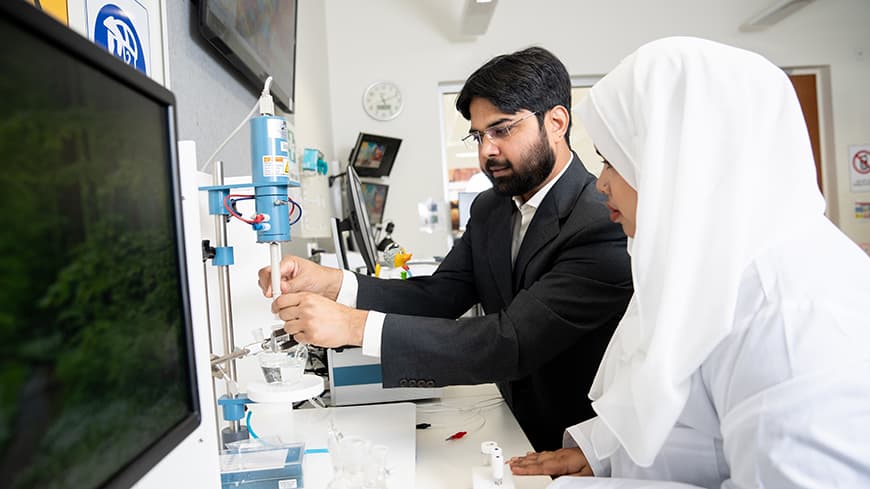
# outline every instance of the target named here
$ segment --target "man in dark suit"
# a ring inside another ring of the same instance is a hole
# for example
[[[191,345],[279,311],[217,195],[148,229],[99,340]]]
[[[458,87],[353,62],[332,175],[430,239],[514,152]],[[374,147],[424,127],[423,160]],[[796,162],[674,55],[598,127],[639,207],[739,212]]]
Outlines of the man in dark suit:
[[[297,341],[323,346],[362,345],[363,354],[381,356],[383,387],[427,387],[494,382],[536,451],[560,448],[564,428],[594,415],[586,395],[614,328],[625,309],[632,291],[625,235],[609,218],[594,179],[570,148],[570,77],[561,62],[545,49],[531,48],[494,58],[471,75],[457,99],[457,108],[470,123],[468,139],[477,146],[481,168],[493,183],[493,188],[480,194],[474,202],[465,232],[432,276],[403,280],[383,280],[326,268],[293,256],[282,260],[282,293],[273,306]],[[269,267],[260,270],[260,284],[267,296],[272,296]],[[457,319],[476,302],[482,304],[485,316]]]

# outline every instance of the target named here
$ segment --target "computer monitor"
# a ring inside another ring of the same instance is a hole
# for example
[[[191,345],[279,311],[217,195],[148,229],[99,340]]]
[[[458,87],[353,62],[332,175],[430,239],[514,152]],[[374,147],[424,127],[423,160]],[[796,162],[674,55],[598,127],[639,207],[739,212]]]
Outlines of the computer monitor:
[[[458,228],[460,231],[464,231],[470,217],[471,207],[474,200],[477,196],[479,192],[458,192],[458,215],[459,219]]]
[[[0,187],[4,192],[4,219],[0,231],[0,472],[5,488],[72,487],[81,488],[129,488],[200,424],[201,416],[193,359],[191,322],[181,221],[173,94],[103,50],[25,2],[0,2]]]
[[[395,138],[364,133],[360,133],[350,156],[349,163],[356,171],[359,176],[366,177],[384,177],[389,176],[402,140]]]
[[[340,265],[345,269],[349,269],[349,264],[347,256],[347,248],[344,242],[343,233],[349,231],[352,236],[358,250],[361,254],[367,269],[368,274],[374,274],[377,261],[376,256],[376,248],[370,222],[367,213],[360,181],[356,172],[352,166],[348,166],[344,181],[348,208],[345,220],[333,219],[331,227],[336,251]]]
[[[275,102],[286,111],[294,112],[295,56],[297,17],[297,0],[283,0],[270,2],[229,0],[198,0],[199,31],[227,61],[243,74],[256,94],[260,93],[268,76],[273,76],[271,89]]]
[[[388,185],[368,182],[361,182],[361,190],[364,196],[364,199],[370,221],[373,225],[382,223],[386,199],[389,187]]]

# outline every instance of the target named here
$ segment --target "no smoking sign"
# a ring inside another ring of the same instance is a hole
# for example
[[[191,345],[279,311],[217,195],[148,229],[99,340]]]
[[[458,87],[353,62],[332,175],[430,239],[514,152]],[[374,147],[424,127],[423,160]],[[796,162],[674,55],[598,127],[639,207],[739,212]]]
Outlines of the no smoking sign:
[[[851,189],[852,192],[870,192],[870,145],[863,145],[859,146],[849,146],[850,161]]]

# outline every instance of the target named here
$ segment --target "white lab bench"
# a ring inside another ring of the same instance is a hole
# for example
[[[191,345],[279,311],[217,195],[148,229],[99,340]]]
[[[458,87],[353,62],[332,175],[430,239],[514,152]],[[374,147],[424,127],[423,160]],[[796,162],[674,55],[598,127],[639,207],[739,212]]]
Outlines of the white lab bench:
[[[472,488],[471,468],[481,464],[480,444],[484,441],[496,441],[502,449],[506,459],[533,449],[508,408],[500,398],[498,391],[493,384],[477,386],[456,386],[443,388],[443,396],[440,400],[296,410],[291,414],[294,430],[306,444],[306,453],[303,464],[305,489],[325,489],[332,477],[332,466],[327,447],[327,433],[330,421],[346,436],[358,436],[389,448],[387,463],[390,474],[387,485],[391,489],[427,489],[456,488]],[[521,489],[545,488],[551,481],[550,477],[540,476],[513,477],[515,487]],[[457,440],[445,441],[452,433],[468,430],[467,436]],[[428,429],[415,429],[416,424],[422,422],[432,424]],[[459,408],[473,408],[480,416],[463,412]]]
[[[508,407],[503,400],[494,406],[482,408],[480,414],[487,420],[482,427],[471,432],[460,440],[446,442],[445,438],[457,430],[450,428],[437,428],[436,423],[450,425],[450,421],[456,419],[456,415],[450,413],[428,414],[426,401],[416,403],[419,415],[424,413],[427,420],[432,419],[433,426],[425,430],[417,430],[417,451],[415,489],[472,488],[471,468],[481,464],[480,444],[485,441],[495,441],[502,448],[505,460],[514,456],[523,455],[533,449]],[[494,384],[475,386],[456,386],[444,388],[441,404],[471,406],[486,403],[487,399],[502,398]],[[552,480],[547,476],[515,476],[513,485],[519,489],[534,489],[546,487]]]

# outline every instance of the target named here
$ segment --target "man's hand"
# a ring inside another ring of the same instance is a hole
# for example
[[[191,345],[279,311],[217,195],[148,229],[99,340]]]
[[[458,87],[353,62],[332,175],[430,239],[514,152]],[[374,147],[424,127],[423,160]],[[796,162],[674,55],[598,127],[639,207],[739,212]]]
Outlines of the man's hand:
[[[310,292],[286,293],[278,297],[272,304],[272,311],[285,321],[284,330],[293,336],[297,342],[324,347],[361,346],[368,312],[351,308]]]
[[[341,286],[343,276],[341,270],[321,266],[309,260],[294,256],[285,256],[281,262],[281,293],[296,292],[311,292],[335,301]],[[272,298],[271,267],[263,267],[258,274],[259,278],[258,284],[266,297]]]
[[[542,475],[559,476],[563,475],[586,476],[592,476],[593,472],[589,466],[584,454],[580,448],[563,448],[555,451],[529,452],[524,456],[511,458],[508,462],[514,475]]]

